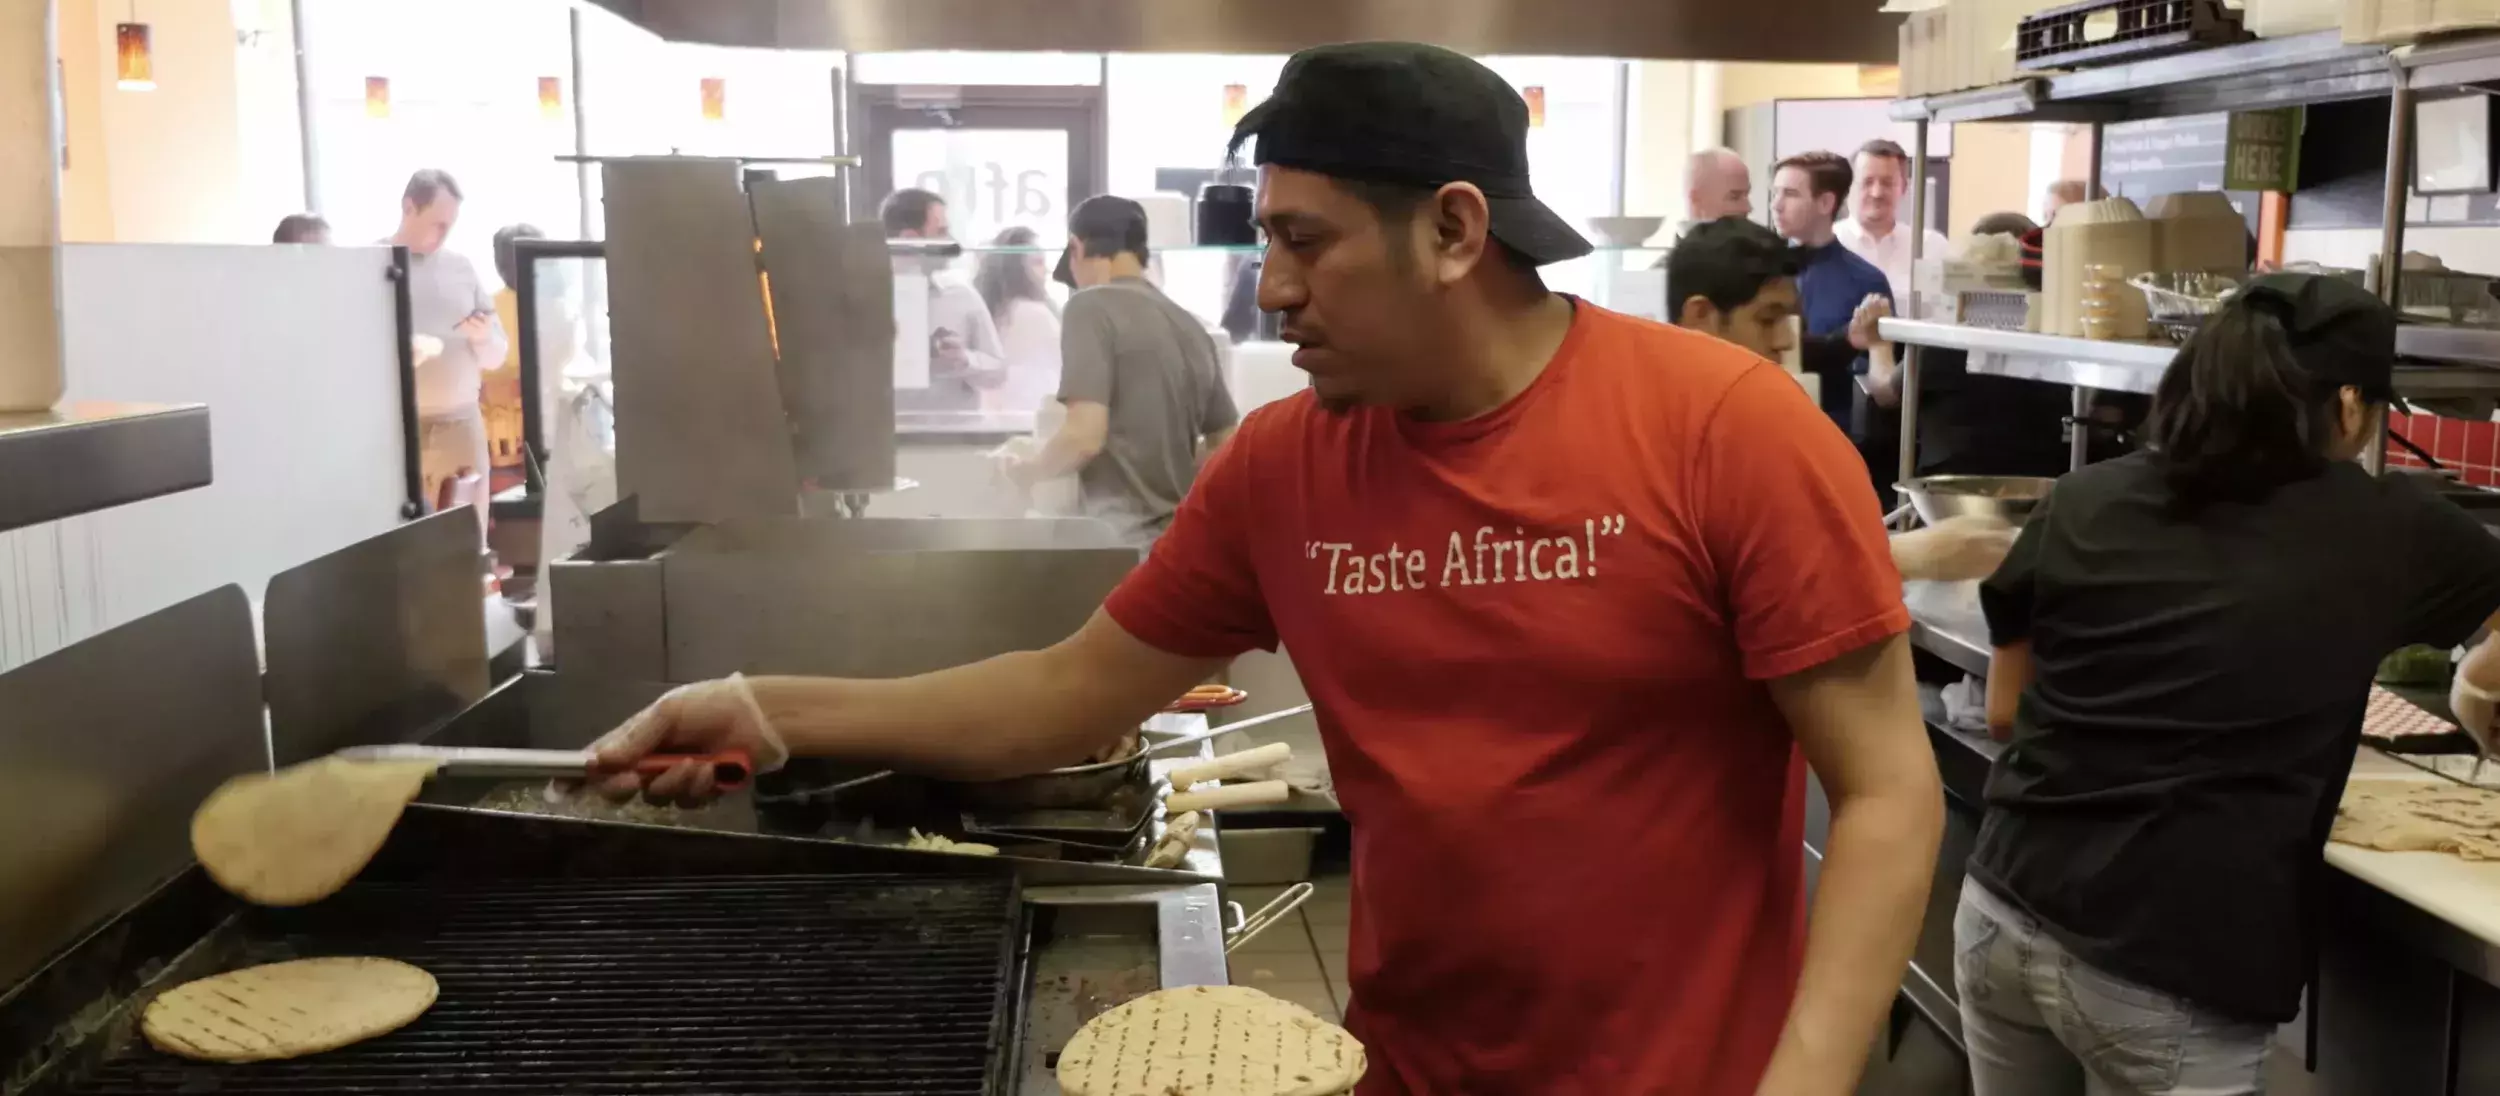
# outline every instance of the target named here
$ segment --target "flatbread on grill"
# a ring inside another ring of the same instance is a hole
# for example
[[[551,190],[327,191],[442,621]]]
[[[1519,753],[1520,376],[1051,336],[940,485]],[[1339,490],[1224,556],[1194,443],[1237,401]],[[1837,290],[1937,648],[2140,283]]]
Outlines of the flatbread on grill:
[[[190,834],[195,855],[213,879],[230,892],[255,903],[273,906],[299,906],[332,895],[354,877],[379,849],[403,811],[438,767],[431,761],[359,761],[325,757],[274,773],[234,777],[211,794],[195,813]]]
[[[2332,841],[2385,851],[2440,851],[2472,861],[2500,860],[2500,794],[2443,782],[2374,781],[2354,784],[2345,793],[2331,832]]]
[[[1114,1008],[1087,1023],[1061,1051],[1056,1073],[1065,1096],[1329,1096],[1350,1091],[1367,1068],[1363,1046],[1348,1033],[1305,1009],[1245,986],[1199,986],[1153,992]]]
[[[339,957],[304,959],[246,968],[179,985],[151,1001],[142,1014],[141,1030],[150,1044],[167,1053],[199,1061],[244,1062],[298,1057],[338,1048],[395,1031],[423,1013],[437,998],[437,982],[428,972],[409,964],[385,958]]]

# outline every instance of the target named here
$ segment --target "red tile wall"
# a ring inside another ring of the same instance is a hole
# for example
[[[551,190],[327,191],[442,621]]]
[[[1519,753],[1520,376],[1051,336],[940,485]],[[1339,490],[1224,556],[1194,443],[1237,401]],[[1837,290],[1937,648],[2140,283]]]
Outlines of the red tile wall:
[[[2429,452],[2467,484],[2484,487],[2500,487],[2500,422],[2466,420],[2421,413],[2407,414],[2390,412],[2389,429]],[[2387,463],[2392,467],[2427,468],[2418,457],[2391,439],[2387,446]]]

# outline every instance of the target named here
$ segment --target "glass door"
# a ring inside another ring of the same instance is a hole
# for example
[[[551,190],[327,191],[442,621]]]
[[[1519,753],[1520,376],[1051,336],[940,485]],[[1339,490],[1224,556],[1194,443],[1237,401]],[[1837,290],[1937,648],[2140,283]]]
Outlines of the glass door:
[[[1105,173],[1101,88],[1089,86],[1052,87],[859,85],[853,115],[859,122],[863,185],[851,188],[855,220],[872,219],[886,195],[903,188],[926,189],[945,198],[953,237],[966,245],[986,244],[1010,226],[1034,229],[1042,246],[1055,247],[1064,241],[1066,216],[1075,203],[1102,191]]]

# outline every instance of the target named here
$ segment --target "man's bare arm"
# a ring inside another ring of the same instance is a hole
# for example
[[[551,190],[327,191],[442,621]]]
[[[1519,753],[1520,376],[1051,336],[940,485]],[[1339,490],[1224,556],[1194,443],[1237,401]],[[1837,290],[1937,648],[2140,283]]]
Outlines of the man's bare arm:
[[[1859,1077],[1869,1047],[1899,987],[1920,926],[1936,859],[1943,818],[1941,785],[1922,723],[1906,637],[1897,636],[1770,684],[1770,691],[1831,802],[1831,821],[1797,994],[1759,1092],[1767,1096],[1847,1096]]]
[[[1035,455],[1027,472],[1027,480],[1036,482],[1076,473],[1100,453],[1107,443],[1108,429],[1108,407],[1104,404],[1089,400],[1073,400],[1065,403],[1065,415],[1061,427],[1046,440],[1040,452]]]
[[[1002,779],[1070,764],[1103,747],[1222,665],[1222,659],[1196,659],[1167,654],[1139,641],[1099,610],[1077,634],[1044,650],[1007,654],[969,665],[898,680],[853,680],[801,677],[733,678],[689,684],[672,691],[593,744],[592,785],[617,801],[638,794],[654,802],[701,803],[717,794],[712,767],[683,761],[656,775],[637,773],[636,763],[655,753],[745,750],[769,771],[789,754],[840,757],[958,780]]]
[[[1044,650],[1012,653],[963,666],[891,681],[769,676],[750,680],[766,719],[796,755],[859,759],[935,776],[971,780],[1001,779],[1077,763],[1218,670],[1226,660],[1172,656],[1137,639],[1099,610],[1076,634]]]

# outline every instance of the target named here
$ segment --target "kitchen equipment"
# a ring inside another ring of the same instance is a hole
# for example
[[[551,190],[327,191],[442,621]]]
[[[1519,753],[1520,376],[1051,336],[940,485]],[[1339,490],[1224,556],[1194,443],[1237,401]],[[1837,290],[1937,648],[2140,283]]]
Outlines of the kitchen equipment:
[[[1238,926],[1228,935],[1225,951],[1228,955],[1245,945],[1296,910],[1314,894],[1316,889],[1312,883],[1305,881],[1290,886],[1257,911],[1243,917],[1239,903],[1229,903],[1239,920]]]
[[[2281,38],[2339,29],[2345,5],[2344,0],[2242,0],[2242,20],[2249,32],[2261,39]]]
[[[1252,187],[1236,183],[1210,182],[1199,188],[1196,209],[1196,243],[1201,246],[1254,246],[1260,241],[1254,219],[1255,195]]]
[[[191,868],[171,877],[19,982],[0,983],[0,1052],[11,1096],[156,1093],[395,1092],[531,1096],[552,1092],[1001,1094],[1026,1091],[1086,1015],[1152,989],[1223,982],[1223,916],[1216,885],[1131,869],[1045,864],[643,825],[500,814],[418,803],[362,877],[337,897],[295,910],[250,909]],[[135,1013],[163,987],[264,960],[323,954],[361,954],[408,960],[437,976],[442,998],[413,1025],[366,1044],[300,1060],[239,1066],[172,1062],[136,1038]],[[1040,887],[1034,873],[1125,875],[1146,887]]]
[[[2129,284],[2142,294],[2146,304],[2150,329],[2183,342],[2209,316],[2219,311],[2238,286],[2234,280],[2220,275],[2201,273],[2143,273],[2129,279]]]
[[[1600,216],[1587,219],[1586,225],[1604,247],[1637,248],[1644,244],[1663,227],[1666,218],[1662,216]]]
[[[995,807],[1063,808],[1097,803],[1121,787],[1143,783],[1148,760],[1225,735],[1313,711],[1313,705],[1306,703],[1200,732],[1152,742],[1141,739],[1139,748],[1128,756],[996,781],[960,783],[947,785],[971,804]],[[850,778],[832,786],[798,793],[793,799],[812,802],[829,802],[839,792],[852,791],[896,776],[892,770],[885,770]]]
[[[2055,480],[2042,477],[2010,476],[1945,475],[1916,478],[1897,485],[1896,489],[1907,496],[1924,523],[1935,524],[1949,518],[1970,515],[1989,517],[2019,525],[2053,487]]]
[[[2144,209],[2154,234],[2154,270],[2182,273],[2191,272],[2239,276],[2250,268],[2252,242],[2247,223],[2227,195],[2217,192],[2184,192],[2158,196]]]
[[[2345,41],[2359,43],[2409,44],[2418,39],[2436,35],[2500,27],[2500,0],[2345,0],[2341,24]]]
[[[1191,200],[1187,194],[1167,191],[1158,191],[1133,198],[1147,217],[1147,245],[1151,252],[1190,247],[1192,234]]]
[[[2021,20],[2016,37],[2016,66],[2025,71],[2116,63],[2249,40],[2251,36],[2242,26],[2239,13],[2225,7],[2219,0],[2086,0],[2045,10]]]
[[[437,763],[437,777],[507,779],[584,779],[592,757],[588,750],[559,750],[413,745],[372,745],[342,749],[332,756],[358,761],[420,761]],[[691,761],[711,765],[715,786],[724,792],[742,789],[750,782],[754,769],[751,757],[741,749],[708,754],[653,754],[635,765],[636,771],[649,775],[663,774],[679,764]]]
[[[1284,742],[1273,742],[1258,747],[1220,756],[1210,761],[1172,770],[1167,778],[1175,790],[1187,789],[1205,781],[1234,778],[1274,769],[1292,759],[1292,746]]]
[[[2403,268],[2398,283],[2398,308],[2404,315],[2449,323],[2489,326],[2500,323],[2500,293],[2494,293],[2500,283],[2488,276],[2449,270],[2437,257],[2409,251],[2403,256]]]
[[[2133,203],[2121,196],[2096,201],[2072,203],[2062,208],[2044,234],[2042,333],[2083,337],[2083,302],[2087,267],[2111,266],[2121,278],[2156,269],[2152,226]],[[2109,338],[2140,339],[2146,335],[2147,321],[2141,296],[2133,301],[2122,298],[2112,302],[2115,311]]]
[[[1230,689],[1222,693],[1199,694],[1195,692],[1184,696],[1164,708],[1166,713],[1185,713],[1200,712],[1236,706],[1247,700],[1248,692],[1238,689]]]
[[[1176,790],[1166,799],[1166,810],[1173,812],[1200,811],[1274,805],[1290,801],[1292,792],[1289,785],[1280,778],[1249,783],[1221,785],[1209,789],[1192,791]]]
[[[2125,291],[2125,277],[2114,264],[2094,264],[2084,267],[2083,294],[2081,298],[2083,336],[2088,339],[2105,340],[2114,337],[2124,304],[2121,296]]]

